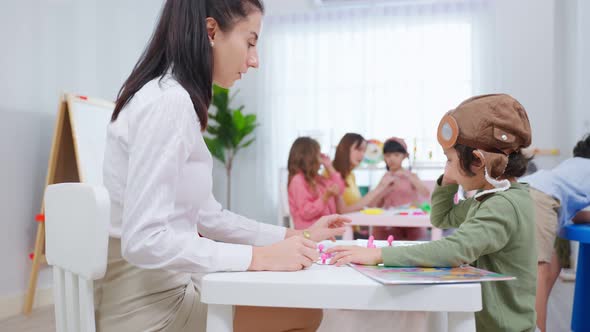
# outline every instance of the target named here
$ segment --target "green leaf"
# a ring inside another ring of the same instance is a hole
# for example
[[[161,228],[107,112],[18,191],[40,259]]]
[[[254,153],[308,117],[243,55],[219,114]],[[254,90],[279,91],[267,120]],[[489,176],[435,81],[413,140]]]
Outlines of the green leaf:
[[[225,164],[225,150],[223,144],[217,139],[216,138],[204,137],[204,139],[209,150],[214,157],[220,161]]]
[[[242,148],[245,148],[251,145],[255,140],[255,138],[253,138],[251,139],[240,146],[240,150]]]
[[[235,108],[230,108],[230,103],[237,94],[235,91],[230,97],[229,90],[217,86],[213,86],[212,111],[209,112],[210,124],[207,131],[210,136],[206,138],[206,142],[210,151],[215,158],[225,163],[225,161],[230,152],[234,154],[240,149],[247,147],[251,144],[254,138],[250,138],[247,142],[242,143],[247,136],[251,135],[257,126],[256,120],[257,118],[255,114],[243,114],[245,106],[241,105]]]
[[[245,118],[241,111],[239,110],[235,110],[233,113],[233,123],[239,135],[239,133],[241,133],[246,124]]]
[[[229,90],[215,85],[213,87],[213,98],[212,102],[216,107],[219,113],[220,112],[227,112],[229,101]]]

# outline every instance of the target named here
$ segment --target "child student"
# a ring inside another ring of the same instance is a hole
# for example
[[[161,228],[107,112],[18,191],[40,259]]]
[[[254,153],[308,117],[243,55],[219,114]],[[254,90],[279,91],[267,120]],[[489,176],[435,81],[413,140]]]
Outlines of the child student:
[[[546,331],[547,302],[553,286],[561,270],[561,264],[554,246],[558,230],[567,225],[571,220],[575,223],[590,222],[590,212],[581,210],[590,205],[590,136],[587,136],[578,142],[573,150],[573,158],[566,159],[553,169],[549,170],[541,170],[531,175],[520,178],[519,181],[530,185],[530,193],[535,205],[535,211],[538,263],[536,308],[537,312],[537,326],[542,332]]]
[[[402,167],[402,162],[409,156],[406,143],[402,138],[392,137],[385,142],[383,148],[383,153],[388,173],[392,175],[394,179],[392,185],[388,188],[386,193],[378,206],[386,208],[398,207],[409,204],[414,204],[418,205],[423,202],[429,200],[430,192],[424,183],[419,179],[417,175]],[[427,234],[424,228],[416,227],[374,227],[373,234],[376,239],[386,239],[390,233],[397,239],[404,240],[419,240]]]
[[[290,212],[294,222],[295,229],[305,229],[314,224],[320,217],[337,213],[337,201],[343,193],[345,185],[340,175],[333,167],[330,159],[325,155],[321,154],[319,143],[310,137],[298,137],[291,147],[288,162],[289,179],[288,184],[288,193]],[[327,176],[322,176],[318,174],[321,164],[327,170]]]
[[[337,265],[350,263],[369,264],[383,264],[387,266],[415,266],[438,267],[472,264],[476,267],[513,276],[517,280],[482,283],[483,310],[475,314],[477,331],[535,331],[535,319],[536,257],[534,210],[528,187],[515,181],[515,177],[521,176],[525,172],[527,160],[519,150],[531,144],[531,131],[526,111],[518,101],[507,94],[478,96],[467,100],[443,117],[438,128],[438,139],[448,159],[443,176],[439,179],[432,196],[432,225],[442,228],[458,228],[453,234],[440,240],[412,246],[376,248],[365,248],[350,246],[333,247],[328,251],[336,254],[331,261]],[[468,190],[480,190],[477,194],[455,205],[453,199],[459,184]]]

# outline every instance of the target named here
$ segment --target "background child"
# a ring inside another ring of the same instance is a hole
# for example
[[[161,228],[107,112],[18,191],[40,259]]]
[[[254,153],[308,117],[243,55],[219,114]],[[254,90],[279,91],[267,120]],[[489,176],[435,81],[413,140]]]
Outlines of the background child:
[[[290,151],[288,163],[289,180],[288,181],[288,192],[290,212],[294,222],[295,229],[305,229],[312,225],[322,216],[330,215],[337,212],[337,199],[339,199],[344,189],[344,183],[340,175],[334,168],[329,158],[325,155],[321,154],[320,146],[318,142],[311,138],[307,137],[300,137],[295,140]],[[325,177],[318,174],[321,165],[325,166],[327,173]]]
[[[558,230],[568,224],[573,218],[573,222],[590,222],[590,212],[578,212],[590,205],[590,135],[586,137],[577,143],[573,151],[573,158],[567,159],[551,170],[540,170],[531,175],[520,178],[519,181],[530,184],[530,193],[535,205],[536,237],[537,243],[538,265],[536,309],[537,313],[537,325],[542,332],[546,331],[547,302],[553,286],[561,270],[562,265],[554,247]],[[568,246],[567,240],[563,240],[558,243]],[[569,250],[565,250],[568,254],[565,258],[569,260]]]
[[[362,135],[355,133],[346,133],[341,139],[337,146],[333,163],[334,167],[341,175],[345,182],[345,189],[341,199],[338,203],[338,213],[347,213],[359,211],[367,207],[376,207],[388,188],[393,182],[393,177],[388,173],[383,177],[378,185],[373,190],[369,191],[366,195],[362,196],[356,181],[353,171],[362,161],[367,148],[367,142]],[[359,237],[368,238],[368,227],[363,227],[355,226],[355,237]]]
[[[377,248],[373,249],[357,247],[336,247],[327,251],[336,253],[331,261],[337,265],[349,263],[370,264],[383,263],[388,266],[458,266],[470,263],[476,267],[517,277],[517,280],[482,283],[483,310],[475,314],[477,331],[535,331],[535,319],[536,261],[533,206],[528,187],[515,181],[526,169],[527,160],[519,149],[529,146],[531,141],[530,126],[526,112],[520,103],[508,95],[485,95],[469,99],[445,115],[439,124],[438,139],[448,159],[444,174],[433,193],[431,221],[437,228],[459,227],[453,234],[440,240],[414,246]],[[476,195],[455,205],[453,200],[458,188],[458,183],[467,190],[480,190]]]
[[[403,139],[394,137],[387,140],[384,144],[383,149],[383,153],[388,172],[394,179],[393,183],[387,190],[378,206],[385,208],[399,207],[404,205],[413,204],[417,206],[426,201],[430,200],[430,191],[424,183],[419,179],[417,175],[402,167],[402,163],[409,155],[407,151],[407,145]],[[426,232],[425,228],[415,227],[373,227],[373,234],[376,239],[386,239],[390,234],[394,235],[396,239],[405,240],[418,240],[426,236]]]

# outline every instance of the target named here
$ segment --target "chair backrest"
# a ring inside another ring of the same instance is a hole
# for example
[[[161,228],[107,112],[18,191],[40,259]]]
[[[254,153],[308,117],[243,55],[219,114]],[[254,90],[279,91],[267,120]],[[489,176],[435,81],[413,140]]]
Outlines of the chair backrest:
[[[285,168],[280,168],[279,171],[279,224],[281,226],[285,226],[285,220],[287,219],[290,228],[294,228],[293,221],[291,216],[289,207],[288,188],[288,170]]]
[[[53,266],[53,275],[56,327],[58,332],[79,332],[95,331],[93,281],[102,278],[106,272],[108,249],[108,228],[110,217],[110,202],[108,193],[104,187],[80,183],[65,183],[47,186],[44,198],[45,205],[46,255],[48,263]]]

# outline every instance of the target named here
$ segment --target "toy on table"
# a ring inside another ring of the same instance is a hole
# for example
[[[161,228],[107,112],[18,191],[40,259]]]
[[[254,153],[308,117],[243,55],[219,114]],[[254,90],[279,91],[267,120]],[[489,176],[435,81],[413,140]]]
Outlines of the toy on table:
[[[394,237],[393,235],[389,235],[387,239],[388,245],[391,246],[392,246],[392,242],[394,241]]]
[[[371,215],[379,215],[384,213],[384,210],[380,208],[366,208],[360,211],[360,212],[364,214]]]
[[[368,240],[367,247],[368,248],[376,248],[376,245],[374,243],[374,237],[375,236],[371,235]]]
[[[420,209],[423,209],[421,210],[427,213],[430,213],[431,211],[431,205],[427,202],[425,202],[420,205]]]

